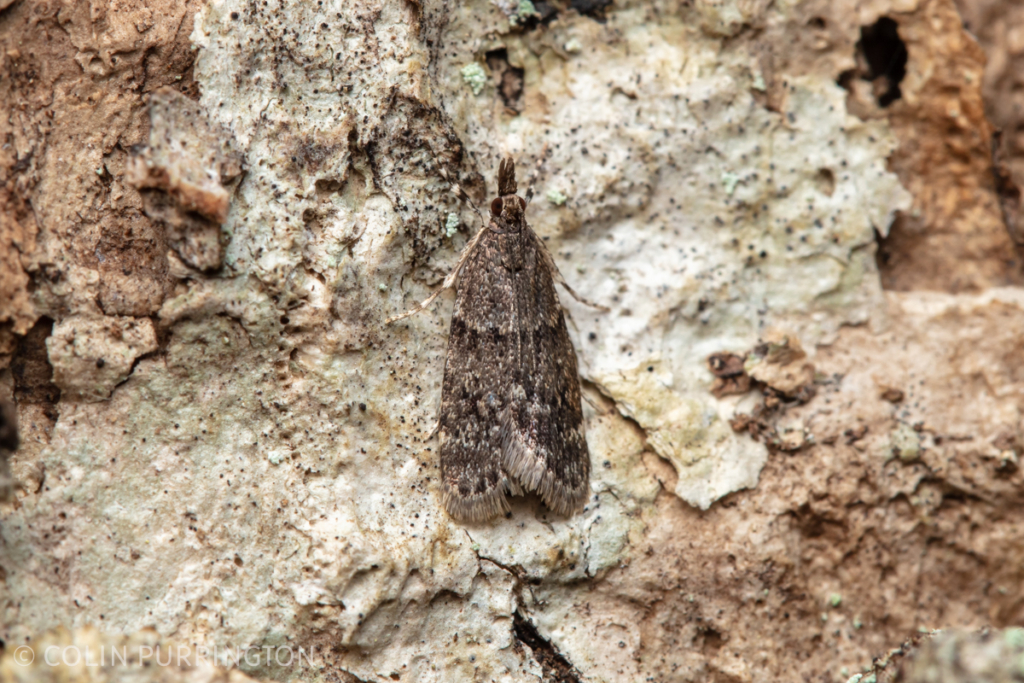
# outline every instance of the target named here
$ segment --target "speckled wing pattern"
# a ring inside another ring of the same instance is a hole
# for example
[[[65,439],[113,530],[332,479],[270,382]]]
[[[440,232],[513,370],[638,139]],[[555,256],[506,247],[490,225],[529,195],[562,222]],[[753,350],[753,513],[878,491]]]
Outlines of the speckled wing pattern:
[[[515,194],[514,166],[508,158],[499,166],[499,197],[492,205],[492,217],[473,253],[469,255],[460,274],[450,333],[440,409],[440,459],[444,504],[450,515],[460,520],[481,521],[510,510],[506,495],[535,491],[551,510],[569,516],[584,507],[589,486],[590,461],[584,430],[576,357],[554,286],[553,260],[523,217],[524,201]]]

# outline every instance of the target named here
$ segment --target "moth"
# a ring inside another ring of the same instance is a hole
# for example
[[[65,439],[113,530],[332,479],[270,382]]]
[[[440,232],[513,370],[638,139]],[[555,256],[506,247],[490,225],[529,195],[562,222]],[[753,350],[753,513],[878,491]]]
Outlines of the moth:
[[[550,253],[525,220],[526,200],[518,195],[514,161],[507,157],[500,162],[497,176],[498,196],[490,204],[490,220],[470,242],[440,289],[415,309],[388,322],[419,312],[457,280],[456,298],[450,328],[439,419],[441,481],[444,507],[454,519],[478,522],[509,511],[508,496],[536,492],[548,508],[567,517],[581,510],[589,494],[590,459],[584,428],[577,360],[555,288],[556,280],[578,299],[583,300],[564,282]]]

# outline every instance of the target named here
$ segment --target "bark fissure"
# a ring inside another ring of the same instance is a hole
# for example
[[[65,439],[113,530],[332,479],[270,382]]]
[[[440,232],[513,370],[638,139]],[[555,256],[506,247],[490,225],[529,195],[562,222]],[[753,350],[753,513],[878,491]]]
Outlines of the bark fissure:
[[[513,628],[515,636],[519,642],[529,648],[535,660],[541,665],[546,683],[579,683],[581,679],[579,673],[567,658],[547,639],[540,635],[537,629],[521,611],[517,610],[513,614]]]

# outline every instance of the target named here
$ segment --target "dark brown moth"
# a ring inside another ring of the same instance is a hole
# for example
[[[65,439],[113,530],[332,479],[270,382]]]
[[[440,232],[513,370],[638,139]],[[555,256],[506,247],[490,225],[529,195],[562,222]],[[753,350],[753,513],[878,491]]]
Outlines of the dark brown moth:
[[[491,202],[489,223],[470,242],[443,288],[458,280],[445,367],[439,423],[441,478],[444,504],[450,515],[459,520],[481,521],[510,510],[507,496],[535,491],[550,510],[568,516],[581,510],[588,496],[590,463],[584,428],[576,357],[554,285],[556,280],[565,285],[549,252],[525,220],[526,201],[517,195],[514,161],[505,157],[498,166],[498,197]],[[437,293],[407,315],[423,309]]]

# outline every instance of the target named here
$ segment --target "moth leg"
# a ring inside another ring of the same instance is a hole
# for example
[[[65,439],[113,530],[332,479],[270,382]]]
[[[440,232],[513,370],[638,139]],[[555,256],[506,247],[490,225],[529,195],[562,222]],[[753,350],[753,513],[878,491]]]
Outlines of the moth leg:
[[[423,441],[426,442],[431,440],[437,433],[439,429],[440,425],[439,421],[435,421],[434,425],[431,429],[429,433],[424,437]]]
[[[585,305],[599,310],[603,312],[611,311],[609,307],[592,302],[578,294],[565,280],[558,267],[543,241],[538,240],[538,244],[543,258],[545,262],[554,276],[555,281],[563,286],[576,300]]]
[[[450,288],[456,283],[458,274],[460,270],[468,258],[473,252],[488,228],[486,226],[481,229],[467,245],[464,249],[456,265],[446,278],[441,286],[432,294],[417,306],[402,314],[389,318],[385,321],[385,325],[389,325],[397,321],[413,315],[423,310],[427,307],[444,291]]]
[[[593,302],[579,295],[565,280],[559,271],[555,270],[556,281],[560,284],[579,302],[589,307],[594,308],[603,312],[609,312],[610,308],[606,306]]]
[[[608,415],[613,411],[601,405],[586,392],[581,391],[581,396],[594,410],[594,411],[600,415]]]
[[[554,275],[555,281],[560,284],[579,302],[590,307],[606,312],[610,311],[608,307],[589,301],[580,295],[567,283],[543,241],[538,241],[543,259]],[[546,160],[549,153],[549,143],[545,143],[538,156],[537,161],[528,178],[528,187],[525,194],[528,207],[533,197],[533,187]]]

